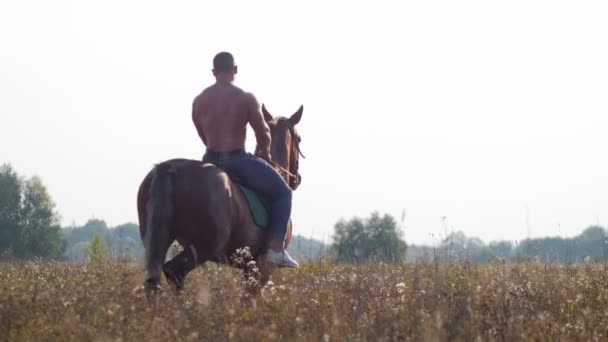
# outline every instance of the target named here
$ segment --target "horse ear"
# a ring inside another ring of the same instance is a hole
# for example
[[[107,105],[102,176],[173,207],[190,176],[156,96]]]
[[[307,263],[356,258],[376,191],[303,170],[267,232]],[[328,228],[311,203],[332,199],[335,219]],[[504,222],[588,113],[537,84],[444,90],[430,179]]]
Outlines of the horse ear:
[[[272,121],[273,120],[273,116],[268,112],[264,104],[262,104],[262,111],[264,118],[265,121],[268,122]]]
[[[301,105],[297,112],[292,115],[289,119],[290,124],[293,126],[297,125],[300,121],[302,117],[303,109],[303,105]]]

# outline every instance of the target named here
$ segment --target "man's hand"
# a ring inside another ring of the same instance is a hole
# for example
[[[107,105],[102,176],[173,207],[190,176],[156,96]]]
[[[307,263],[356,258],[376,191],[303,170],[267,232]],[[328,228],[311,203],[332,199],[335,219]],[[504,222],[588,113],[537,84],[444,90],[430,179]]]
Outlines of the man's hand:
[[[263,159],[267,162],[271,164],[272,164],[272,160],[270,152],[267,150],[263,150],[257,149],[255,155]]]

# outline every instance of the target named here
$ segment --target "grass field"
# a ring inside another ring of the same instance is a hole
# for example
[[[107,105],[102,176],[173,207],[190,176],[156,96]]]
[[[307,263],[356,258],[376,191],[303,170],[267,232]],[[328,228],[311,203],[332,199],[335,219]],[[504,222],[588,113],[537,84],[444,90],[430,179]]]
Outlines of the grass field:
[[[115,262],[81,264],[42,262],[0,263],[0,340],[148,341],[157,340],[223,341],[293,340],[306,341],[449,340],[608,340],[608,273],[603,265],[544,265],[539,263],[475,265],[465,263],[443,266],[425,262],[397,265],[372,263],[360,265],[337,265],[327,262],[307,264],[296,270],[277,270],[260,296],[252,297],[245,290],[245,280],[239,270],[213,265],[200,267],[187,278],[185,293],[177,297],[170,291],[162,292],[156,304],[150,304],[139,287],[143,276],[139,265]]]

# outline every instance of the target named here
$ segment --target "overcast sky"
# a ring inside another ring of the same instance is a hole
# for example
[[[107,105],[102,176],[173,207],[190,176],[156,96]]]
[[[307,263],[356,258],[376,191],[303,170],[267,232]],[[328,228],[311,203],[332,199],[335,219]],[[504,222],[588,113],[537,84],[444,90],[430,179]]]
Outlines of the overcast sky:
[[[153,164],[174,157],[200,159],[204,150],[190,119],[192,98],[213,81],[210,69],[213,56],[224,49],[233,53],[240,68],[236,84],[252,92],[276,115],[290,115],[303,103],[305,110],[299,127],[305,159],[300,162],[303,184],[295,193],[293,214],[295,233],[329,240],[337,219],[364,216],[376,210],[400,218],[404,208],[406,241],[426,244],[443,232],[441,217],[445,216],[448,229],[489,240],[551,235],[573,236],[589,225],[608,222],[608,2],[604,1],[307,1],[289,5],[287,1],[50,1],[0,0],[0,163],[10,162],[21,175],[40,175],[56,203],[64,225],[85,223],[90,217],[102,218],[112,225],[136,221],[136,192],[140,182]],[[248,148],[255,146],[254,135],[248,134]]]

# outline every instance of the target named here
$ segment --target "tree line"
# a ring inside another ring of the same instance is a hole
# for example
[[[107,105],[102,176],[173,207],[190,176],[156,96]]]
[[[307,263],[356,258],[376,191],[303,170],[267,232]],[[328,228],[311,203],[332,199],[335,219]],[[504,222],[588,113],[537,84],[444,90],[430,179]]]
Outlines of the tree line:
[[[569,238],[557,237],[534,238],[517,241],[494,241],[486,244],[478,238],[468,237],[461,231],[452,233],[439,241],[436,246],[410,246],[408,253],[408,260],[414,260],[418,258],[431,258],[437,261],[443,261],[452,262],[460,260],[468,260],[478,262],[486,262],[495,260],[514,261],[535,260],[547,263],[574,263],[588,261],[608,261],[608,233],[605,228],[593,224],[576,236]]]
[[[394,262],[411,261],[422,258],[448,262],[463,260],[486,262],[493,260],[524,260],[534,258],[547,262],[569,263],[582,261],[586,258],[593,260],[605,260],[608,255],[607,230],[598,226],[591,226],[574,238],[551,237],[536,239],[527,239],[520,242],[496,241],[486,244],[478,238],[468,237],[463,232],[455,232],[445,237],[433,246],[406,245],[402,237],[402,232],[395,219],[391,215],[374,212],[367,218],[354,217],[348,220],[341,219],[335,225],[331,244],[295,235],[289,247],[289,252],[299,258],[309,260],[331,255],[337,262],[354,262],[377,261]],[[9,164],[0,165],[0,258],[32,259],[36,257],[61,260],[85,260],[90,254],[92,245],[98,255],[101,251],[111,257],[138,259],[143,258],[143,245],[140,238],[138,225],[131,223],[110,227],[101,219],[91,219],[81,226],[60,227],[59,216],[52,200],[40,178],[35,176],[28,178],[20,176]]]

